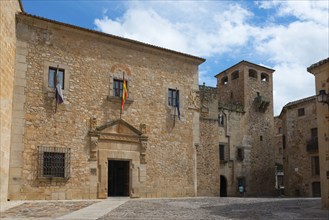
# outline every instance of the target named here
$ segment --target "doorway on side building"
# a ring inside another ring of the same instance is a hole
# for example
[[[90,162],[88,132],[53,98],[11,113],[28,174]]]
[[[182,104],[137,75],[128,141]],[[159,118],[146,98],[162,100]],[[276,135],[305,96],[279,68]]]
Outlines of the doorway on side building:
[[[220,197],[227,197],[227,181],[225,177],[226,176],[220,175]]]
[[[129,175],[130,172],[129,167],[129,161],[112,160],[108,160],[108,195],[109,197],[116,196],[129,196]]]
[[[312,196],[315,197],[321,197],[321,189],[320,182],[313,182],[312,185]]]

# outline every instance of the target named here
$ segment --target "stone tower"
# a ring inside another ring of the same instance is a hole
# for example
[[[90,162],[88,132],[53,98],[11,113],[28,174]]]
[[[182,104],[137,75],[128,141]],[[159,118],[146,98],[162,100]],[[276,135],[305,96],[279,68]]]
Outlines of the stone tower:
[[[273,93],[272,74],[274,70],[245,61],[242,61],[227,69],[216,75],[217,81],[217,99],[210,102],[216,102],[218,107],[216,115],[213,111],[201,112],[200,128],[201,140],[201,147],[198,151],[198,179],[203,178],[207,179],[206,170],[211,173],[208,178],[209,183],[214,181],[209,178],[217,177],[216,182],[219,182],[219,186],[204,191],[203,195],[238,196],[238,185],[244,185],[249,196],[263,196],[273,194],[275,185],[275,167],[273,143],[273,129],[274,125],[273,110]],[[200,87],[200,97],[205,96],[211,90]],[[203,100],[201,98],[201,106],[208,106],[208,109],[212,109],[208,99]],[[212,136],[204,135],[208,132],[203,132],[201,128],[211,129]],[[216,155],[214,160],[206,157],[207,152],[214,152],[210,155]],[[199,192],[207,185],[202,183],[198,184]]]

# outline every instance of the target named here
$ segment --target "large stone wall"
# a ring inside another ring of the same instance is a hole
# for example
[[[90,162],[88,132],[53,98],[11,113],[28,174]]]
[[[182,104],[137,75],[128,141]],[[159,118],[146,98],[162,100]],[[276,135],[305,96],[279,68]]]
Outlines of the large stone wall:
[[[148,139],[146,155],[146,167],[133,167],[133,169],[146,170],[145,183],[144,189],[140,191],[139,197],[150,197],[194,196],[196,183],[195,156],[195,136],[197,132],[195,118],[198,114],[192,106],[193,95],[198,89],[198,64],[203,63],[202,59],[148,46],[135,42],[75,28],[20,14],[18,18],[17,42],[21,46],[17,53],[20,55],[17,61],[25,64],[16,76],[18,83],[24,81],[15,91],[15,98],[26,100],[19,107],[20,111],[14,112],[14,116],[23,127],[17,137],[12,139],[12,155],[21,154],[23,163],[11,163],[11,176],[10,199],[87,199],[96,197],[97,180],[90,172],[98,167],[90,158],[90,146],[88,134],[90,127],[90,118],[96,118],[99,126],[120,118],[121,102],[111,98],[113,78],[122,78],[122,72],[126,73],[125,77],[128,82],[130,102],[126,103],[122,118],[135,128],[139,128],[141,124],[145,124]],[[37,179],[37,148],[41,145],[71,148],[71,177],[65,182],[42,182]],[[58,105],[55,113],[54,91],[47,89],[47,71],[49,66],[57,67],[65,69],[67,77],[64,88],[65,104]],[[168,88],[178,89],[180,93],[180,121],[174,116],[174,109],[167,104]],[[125,157],[123,152],[117,155],[119,159]],[[130,166],[140,166],[139,162]],[[23,89],[24,95],[19,94]]]
[[[316,119],[316,108],[315,97],[310,97],[292,103],[288,103],[283,109],[280,116],[282,121],[283,133],[285,137],[284,158],[284,170],[285,176],[284,181],[285,191],[285,195],[292,196],[306,196],[310,197],[313,196],[312,189],[312,182],[320,182],[320,176],[312,174],[312,157],[319,156],[318,150],[314,149],[307,150],[307,143],[312,143],[311,130],[313,128],[317,128]],[[304,109],[304,115],[298,115],[298,109]]]
[[[329,103],[324,103],[316,102],[317,114],[318,137],[319,145],[320,168],[321,188],[322,207],[328,209],[329,209],[329,106],[328,108]],[[312,73],[315,77],[316,89],[317,96],[320,92],[320,90],[324,90],[326,94],[329,94],[329,58],[320,61],[314,64],[307,68],[308,72]]]
[[[15,34],[15,16],[16,12],[20,11],[19,1],[12,1],[6,0],[4,1],[0,1],[0,49],[0,97],[1,102],[0,105],[1,112],[0,113],[0,143],[1,147],[0,164],[0,171],[1,175],[0,182],[0,202],[7,201],[8,188],[9,170],[10,148],[11,131],[12,121],[12,106],[14,83],[16,41]]]

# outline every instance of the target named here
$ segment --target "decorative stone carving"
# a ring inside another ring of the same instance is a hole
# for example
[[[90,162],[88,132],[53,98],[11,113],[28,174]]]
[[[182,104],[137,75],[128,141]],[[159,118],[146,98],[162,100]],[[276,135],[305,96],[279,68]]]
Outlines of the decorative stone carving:
[[[147,162],[146,163],[146,158],[147,142],[147,137],[143,136],[141,137],[140,146],[140,163],[142,164],[146,164]]]
[[[146,124],[140,124],[140,132],[141,130],[142,134],[146,134],[147,133],[146,130]]]
[[[90,137],[90,160],[94,160],[98,159],[96,157],[97,148],[98,144],[98,137]]]
[[[94,118],[90,118],[90,130],[92,131],[96,130],[97,126],[97,121],[96,117],[92,117]]]
[[[195,110],[199,110],[200,108],[200,97],[198,92],[193,90],[191,90],[189,95],[188,104],[188,108],[195,109]]]

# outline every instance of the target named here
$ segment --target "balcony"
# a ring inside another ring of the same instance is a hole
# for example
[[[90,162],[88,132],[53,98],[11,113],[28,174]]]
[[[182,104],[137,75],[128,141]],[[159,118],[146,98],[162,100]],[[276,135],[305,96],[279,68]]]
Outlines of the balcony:
[[[313,138],[307,141],[307,149],[306,147],[307,152],[317,152],[318,150],[318,140],[317,138]]]

